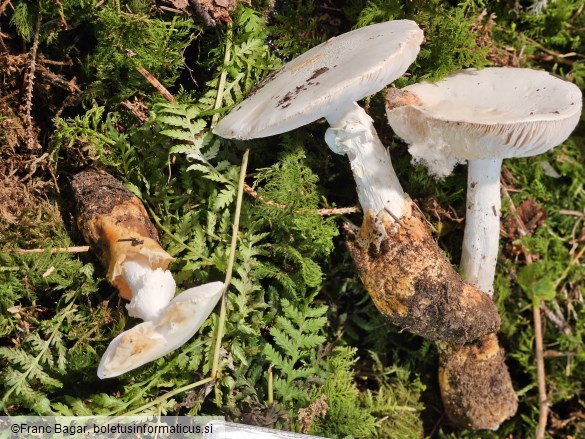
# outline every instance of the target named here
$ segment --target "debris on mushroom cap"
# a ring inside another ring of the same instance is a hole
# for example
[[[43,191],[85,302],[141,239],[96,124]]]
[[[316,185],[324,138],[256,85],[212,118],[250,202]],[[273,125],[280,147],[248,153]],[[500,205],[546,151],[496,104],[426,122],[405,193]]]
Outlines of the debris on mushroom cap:
[[[161,357],[183,345],[196,333],[212,311],[221,297],[224,287],[223,282],[213,282],[186,290],[172,300],[155,320],[144,322],[117,336],[109,345],[100,362],[97,373],[100,379],[115,377]]]
[[[440,177],[448,175],[456,163],[467,160],[533,156],[542,153],[566,140],[579,121],[582,104],[581,92],[577,86],[543,71],[520,68],[487,68],[482,70],[468,69],[450,76],[436,83],[420,83],[405,87],[401,92],[411,94],[416,99],[409,101],[396,90],[389,90],[387,97],[387,112],[388,120],[394,131],[410,145],[409,150],[415,160],[423,163],[429,168],[429,172]]]
[[[107,269],[107,279],[118,288],[123,298],[130,300],[133,294],[122,275],[122,263],[131,260],[145,260],[154,271],[158,268],[165,270],[174,259],[160,246],[157,230],[151,222],[145,209],[140,200],[135,196],[119,181],[112,176],[102,171],[91,170],[78,173],[72,180],[73,193],[77,209],[77,221],[79,229],[87,242],[96,249],[98,257]]]
[[[214,133],[225,138],[249,139],[268,136],[286,132],[312,122],[337,110],[340,104],[348,104],[377,92],[403,74],[416,57],[423,39],[423,32],[414,21],[407,20],[396,20],[372,25],[343,34],[313,48],[293,60],[272,75],[268,81],[240,104],[214,128]]]

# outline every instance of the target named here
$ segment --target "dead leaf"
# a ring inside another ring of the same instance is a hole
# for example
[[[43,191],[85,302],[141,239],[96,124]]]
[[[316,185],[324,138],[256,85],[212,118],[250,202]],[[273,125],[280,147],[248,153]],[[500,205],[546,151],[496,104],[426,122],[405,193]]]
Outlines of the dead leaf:
[[[298,419],[303,433],[308,434],[314,422],[315,418],[322,418],[327,414],[329,407],[327,403],[327,398],[325,394],[322,394],[318,399],[314,401],[307,407],[299,410]]]
[[[537,203],[534,198],[529,198],[520,204],[517,208],[517,214],[521,220],[525,225],[530,236],[536,231],[535,230],[543,225],[546,219],[547,215],[546,211]],[[523,235],[522,231],[519,230],[519,225],[515,216],[511,216],[504,223],[503,228],[506,235],[513,239],[517,239]]]
[[[183,9],[187,8],[189,4],[188,0],[172,0],[170,1],[176,9]]]

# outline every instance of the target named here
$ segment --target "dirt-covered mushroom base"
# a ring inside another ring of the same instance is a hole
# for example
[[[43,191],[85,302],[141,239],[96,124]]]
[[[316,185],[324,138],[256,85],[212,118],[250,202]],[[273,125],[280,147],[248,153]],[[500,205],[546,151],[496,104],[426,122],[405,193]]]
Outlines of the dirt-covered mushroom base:
[[[489,296],[462,280],[442,253],[421,219],[415,216],[403,217],[396,224],[385,218],[381,219],[384,232],[379,231],[372,212],[368,212],[359,231],[352,230],[349,226],[345,227],[347,234],[347,246],[355,262],[361,279],[380,312],[396,325],[433,341],[447,341],[458,344],[468,343],[484,335],[498,331],[500,320],[496,308]]]
[[[442,398],[446,414],[452,423],[459,427],[478,429],[486,429],[495,430],[507,419],[511,418],[516,412],[518,405],[518,399],[514,390],[504,359],[504,352],[499,346],[496,334],[491,334],[475,342],[462,347],[450,346],[442,348],[440,354],[439,377]]]
[[[143,257],[153,269],[159,268],[166,269],[173,258],[160,247],[158,233],[140,200],[129,191],[123,184],[107,173],[100,171],[85,171],[76,175],[71,183],[77,208],[77,220],[79,229],[87,242],[95,248],[100,259],[108,271],[108,280],[119,289],[122,297],[129,299],[133,296],[121,274],[121,265],[125,260]]]

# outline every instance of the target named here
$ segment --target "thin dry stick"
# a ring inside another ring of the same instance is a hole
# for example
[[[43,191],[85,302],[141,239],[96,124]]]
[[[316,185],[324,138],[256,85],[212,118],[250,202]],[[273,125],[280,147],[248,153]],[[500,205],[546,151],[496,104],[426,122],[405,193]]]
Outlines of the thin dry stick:
[[[237,237],[239,229],[240,214],[243,195],[243,189],[249,153],[247,148],[244,154],[242,160],[238,185],[238,189],[234,217],[234,222],[232,230],[232,236],[229,255],[223,294],[221,304],[220,315],[218,323],[217,336],[214,350],[214,354],[211,375],[212,380],[219,378],[219,359],[221,344],[225,328],[225,324],[227,303],[227,294],[232,275],[236,249],[237,245]]]
[[[10,2],[12,0],[4,0],[0,5],[0,14],[1,16],[6,7]]]
[[[583,212],[576,211],[572,210],[566,210],[562,209],[558,211],[559,214],[564,215],[572,216],[583,217],[585,216],[585,211]]]
[[[31,113],[32,109],[32,102],[36,65],[36,58],[39,41],[40,26],[41,20],[40,14],[38,14],[35,29],[35,33],[33,43],[31,50],[26,92],[25,102],[25,115],[27,126],[27,145],[28,149],[33,149],[34,145],[34,137],[32,119]]]
[[[361,208],[357,206],[352,207],[336,208],[327,208],[317,209],[317,213],[321,216],[340,215],[355,213],[361,211]],[[283,204],[277,203],[271,200],[265,200],[265,198],[257,193],[252,187],[245,183],[243,188],[246,193],[260,202],[262,202],[268,205],[283,209],[287,209],[287,206]],[[302,209],[301,211],[295,211],[295,213],[303,213]]]
[[[543,340],[541,313],[541,299],[533,300],[533,319],[535,338],[535,352],[537,367],[537,375],[539,399],[539,419],[535,435],[535,439],[544,439],[547,424],[548,414],[550,404],[547,395]],[[530,234],[524,222],[519,215],[511,198],[508,192],[504,181],[502,180],[501,184],[502,192],[509,202],[510,209],[519,228],[520,233],[526,236]],[[522,247],[526,259],[526,263],[529,264],[533,263],[530,253],[526,248]]]
[[[136,70],[166,99],[170,102],[175,102],[175,98],[149,71],[142,67],[136,66]]]
[[[160,6],[160,9],[165,11],[174,13],[179,14],[185,14],[187,13],[183,10],[181,10],[174,8],[166,6]]]
[[[147,409],[164,401],[178,394],[206,384],[213,380],[209,377],[198,381],[170,391],[160,396],[146,404],[138,408],[123,414],[125,416],[130,416],[135,415],[142,412]]]
[[[45,249],[40,248],[30,249],[16,249],[12,251],[20,255],[27,254],[43,253],[48,252],[52,254],[61,253],[80,253],[89,251],[89,246],[76,246],[72,247],[59,248]]]
[[[566,335],[571,335],[572,333],[571,329],[564,319],[563,315],[559,315],[552,310],[544,303],[542,302],[541,307],[547,318],[556,326],[558,330],[562,332]]]

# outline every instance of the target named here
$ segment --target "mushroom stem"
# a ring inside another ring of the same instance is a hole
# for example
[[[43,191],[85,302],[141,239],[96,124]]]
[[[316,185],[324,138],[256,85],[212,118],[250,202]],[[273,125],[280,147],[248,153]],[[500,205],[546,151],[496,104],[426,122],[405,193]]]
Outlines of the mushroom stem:
[[[364,212],[371,210],[377,215],[386,210],[390,211],[396,218],[400,218],[403,214],[410,213],[410,205],[408,197],[403,190],[393,168],[390,156],[378,137],[372,120],[364,110],[354,102],[338,111],[325,116],[331,127],[325,133],[325,141],[333,152],[348,156],[355,181],[359,200]],[[395,221],[390,215],[390,221]]]
[[[500,323],[497,311],[490,298],[481,291],[463,282],[450,263],[440,251],[423,221],[412,212],[412,203],[401,187],[387,151],[378,138],[371,118],[355,102],[325,116],[332,127],[326,131],[325,141],[334,152],[348,155],[356,184],[359,200],[365,214],[364,222],[358,232],[346,227],[348,248],[357,267],[361,279],[380,312],[396,324],[428,339],[453,342],[461,345],[498,329]]]
[[[465,280],[488,294],[492,296],[497,257],[500,228],[501,201],[500,194],[500,174],[502,159],[485,159],[483,160],[469,160],[468,167],[467,210],[461,261],[461,272]]]

